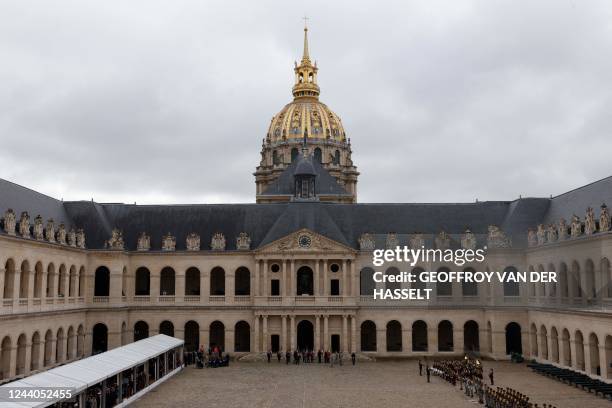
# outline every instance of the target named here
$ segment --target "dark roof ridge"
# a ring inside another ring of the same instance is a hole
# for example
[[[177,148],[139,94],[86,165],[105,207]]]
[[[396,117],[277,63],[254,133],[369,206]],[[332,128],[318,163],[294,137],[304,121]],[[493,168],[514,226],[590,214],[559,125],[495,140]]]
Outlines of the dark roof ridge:
[[[462,205],[485,204],[508,204],[514,202],[510,200],[492,200],[490,201],[466,202],[396,202],[392,203],[376,202],[345,203],[338,204],[331,203],[337,205],[369,205],[373,206],[378,205],[392,206],[411,205]],[[326,202],[325,202],[325,204],[331,204]]]
[[[612,176],[607,176],[595,181],[585,184],[581,186],[565,192],[552,197],[553,198],[561,197],[561,196],[575,192],[584,188],[586,188],[593,185],[606,180],[611,179],[612,179]]]
[[[221,206],[225,207],[232,206],[263,205],[274,205],[287,204],[285,203],[257,203],[253,202],[243,203],[183,203],[153,204],[144,204],[122,203],[109,203],[93,202],[96,204],[103,206],[114,206],[137,207],[190,207],[197,206],[195,207],[214,206]],[[66,201],[66,203],[73,203],[90,202],[85,200],[83,201]]]
[[[22,189],[27,190],[34,193],[59,202],[64,202],[64,201],[48,195],[22,185],[2,178],[0,178],[0,180]]]

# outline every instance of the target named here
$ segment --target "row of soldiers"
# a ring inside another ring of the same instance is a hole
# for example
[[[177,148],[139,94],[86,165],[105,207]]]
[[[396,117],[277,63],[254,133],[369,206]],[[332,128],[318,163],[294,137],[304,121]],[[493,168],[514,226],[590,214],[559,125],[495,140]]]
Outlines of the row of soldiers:
[[[478,360],[466,359],[462,360],[449,360],[435,361],[432,366],[434,373],[453,385],[456,385],[458,381],[468,380],[482,380],[483,376],[483,370],[482,366]]]
[[[540,408],[540,406],[529,401],[529,397],[511,388],[494,387],[493,374],[492,368],[489,374],[491,385],[484,384],[483,375],[483,367],[478,360],[471,360],[466,357],[464,360],[447,360],[434,362],[432,366],[432,372],[455,386],[458,382],[462,391],[470,398],[478,398],[478,402],[485,405],[486,408]],[[543,408],[557,408],[550,404],[543,404]]]
[[[537,403],[533,403],[529,401],[529,397],[509,387],[504,388],[498,387],[494,389],[485,385],[485,399],[484,403],[487,408],[541,408]],[[542,408],[557,408],[551,404],[543,404]]]

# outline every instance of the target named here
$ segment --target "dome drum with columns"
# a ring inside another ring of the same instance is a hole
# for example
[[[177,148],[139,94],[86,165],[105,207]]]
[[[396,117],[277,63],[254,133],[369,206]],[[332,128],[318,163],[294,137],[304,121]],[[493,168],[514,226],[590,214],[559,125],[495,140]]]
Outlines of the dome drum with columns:
[[[326,105],[319,101],[320,88],[317,83],[317,65],[311,62],[308,49],[307,28],[304,28],[304,52],[300,64],[295,63],[295,84],[292,89],[294,99],[272,118],[266,137],[263,142],[261,154],[261,161],[255,173],[257,189],[257,202],[283,201],[286,199],[277,197],[272,201],[269,195],[263,196],[270,186],[304,150],[322,165],[350,195],[350,199],[343,198],[342,202],[356,202],[356,185],[359,174],[351,159],[351,146],[340,118]]]

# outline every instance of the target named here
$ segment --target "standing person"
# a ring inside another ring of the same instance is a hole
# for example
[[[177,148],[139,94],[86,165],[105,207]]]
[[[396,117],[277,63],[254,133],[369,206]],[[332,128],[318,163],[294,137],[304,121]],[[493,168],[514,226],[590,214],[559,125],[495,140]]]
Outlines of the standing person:
[[[493,368],[491,368],[489,374],[490,383],[493,387],[494,383],[494,373]]]
[[[419,376],[422,376],[422,371],[423,365],[420,359],[418,360],[419,372]]]
[[[279,364],[281,362],[282,354],[281,350],[278,350],[277,353],[277,358]]]
[[[322,354],[323,354],[321,349],[319,349],[317,354],[318,360],[319,365],[322,361]]]
[[[269,363],[271,362],[271,358],[272,354],[271,350],[268,350],[267,353],[267,362]]]
[[[352,365],[355,366],[356,362],[356,356],[355,352],[352,352],[351,355]]]
[[[338,362],[341,367],[343,364],[343,355],[342,351],[339,351],[338,356]]]
[[[285,354],[286,362],[287,366],[290,362],[291,358],[291,353],[288,349]]]
[[[334,362],[336,354],[334,353],[332,353],[330,359],[330,367],[333,368],[334,366]]]
[[[427,382],[430,383],[430,379],[431,371],[429,365],[428,366],[427,364],[426,369]]]

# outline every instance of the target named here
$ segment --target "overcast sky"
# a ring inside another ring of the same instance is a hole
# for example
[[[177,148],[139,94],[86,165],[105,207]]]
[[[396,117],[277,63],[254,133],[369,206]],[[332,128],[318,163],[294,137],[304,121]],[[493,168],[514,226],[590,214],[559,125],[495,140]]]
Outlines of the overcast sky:
[[[304,13],[309,16],[311,56],[318,61],[321,100],[341,117],[353,147],[353,159],[359,170],[358,199],[362,202],[458,202],[478,200],[510,200],[519,197],[556,195],[612,174],[612,1],[344,1],[192,1],[0,1],[0,177],[64,200],[94,199],[99,202],[158,203],[254,202],[255,196],[254,171],[260,159],[261,142],[273,115],[292,99],[293,61],[301,57]]]

